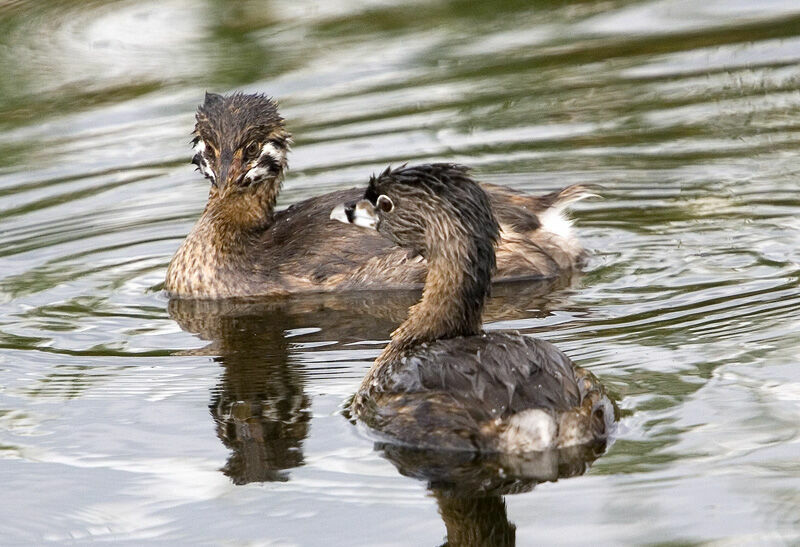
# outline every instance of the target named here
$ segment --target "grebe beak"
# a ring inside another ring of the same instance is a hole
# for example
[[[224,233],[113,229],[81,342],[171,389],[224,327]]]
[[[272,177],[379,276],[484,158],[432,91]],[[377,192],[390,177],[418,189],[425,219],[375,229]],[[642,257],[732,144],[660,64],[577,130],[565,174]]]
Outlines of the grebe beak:
[[[223,155],[220,166],[219,175],[216,179],[219,186],[220,184],[223,190],[228,191],[237,185],[239,180],[243,176],[242,167],[241,155],[238,151],[235,156],[227,155]]]
[[[342,203],[336,206],[331,212],[329,218],[332,220],[336,220],[346,224],[352,223],[351,222],[348,217],[346,209],[346,204]]]
[[[357,202],[345,203],[337,205],[332,211],[330,215],[330,219],[371,229],[376,230],[379,220],[374,206],[369,201],[364,199]]]

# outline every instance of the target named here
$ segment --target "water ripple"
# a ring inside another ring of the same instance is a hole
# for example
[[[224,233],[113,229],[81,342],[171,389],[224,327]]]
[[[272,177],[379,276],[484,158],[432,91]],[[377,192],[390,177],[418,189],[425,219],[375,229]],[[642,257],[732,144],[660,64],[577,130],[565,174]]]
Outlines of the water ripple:
[[[191,542],[218,541],[307,543],[322,536],[351,541],[357,529],[364,544],[441,542],[445,527],[425,484],[402,476],[340,412],[416,293],[315,296],[276,302],[182,304],[169,301],[158,291],[168,260],[202,209],[209,188],[188,166],[192,112],[206,89],[262,91],[275,95],[296,139],[280,207],[330,189],[359,185],[388,163],[446,160],[470,164],[479,179],[539,193],[575,183],[602,184],[603,200],[580,202],[573,215],[591,257],[584,276],[569,286],[497,290],[486,316],[488,329],[512,329],[551,340],[600,377],[623,408],[619,439],[586,475],[505,498],[521,544],[563,541],[563,529],[608,543],[797,541],[798,343],[800,308],[800,201],[798,193],[800,10],[793,1],[647,1],[507,3],[350,1],[156,2],[61,0],[49,3],[17,1],[0,4],[0,62],[5,69],[0,95],[0,477],[15,497],[4,502],[0,534],[21,542],[109,540]]]

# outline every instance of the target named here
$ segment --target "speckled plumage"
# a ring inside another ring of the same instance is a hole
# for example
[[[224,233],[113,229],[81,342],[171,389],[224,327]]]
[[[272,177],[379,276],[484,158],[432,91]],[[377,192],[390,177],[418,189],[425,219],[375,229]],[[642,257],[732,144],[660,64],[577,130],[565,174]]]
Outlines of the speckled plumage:
[[[348,289],[409,288],[421,286],[428,268],[425,261],[372,232],[352,230],[328,218],[331,209],[337,202],[357,199],[363,192],[356,189],[331,193],[297,203],[285,211],[274,211],[286,167],[291,137],[272,100],[262,95],[233,94],[227,97],[208,93],[204,104],[198,108],[193,161],[211,182],[208,203],[200,218],[174,256],[168,268],[164,288],[172,297],[213,298],[268,295]],[[529,196],[500,186],[486,185],[502,229],[495,281],[556,277],[576,270],[583,260],[583,251],[575,237],[555,234],[543,229],[537,217],[549,208],[560,208],[586,191],[578,185],[543,197]],[[425,170],[467,176],[463,168],[448,163],[416,167]]]
[[[613,420],[612,406],[605,406],[604,390],[593,375],[575,366],[565,354],[547,342],[513,333],[492,333],[473,336],[444,339],[422,344],[405,351],[399,359],[391,362],[373,378],[358,415],[370,427],[395,440],[421,448],[494,452],[519,452],[551,449],[587,443],[605,437],[606,429]],[[531,409],[539,409],[552,419],[556,429],[552,442],[544,445],[531,444],[531,450],[517,450],[523,436],[509,418]]]
[[[420,448],[485,452],[520,453],[564,448],[604,439],[615,419],[615,408],[594,376],[580,368],[552,344],[515,333],[482,333],[480,320],[495,261],[494,245],[500,230],[486,191],[466,176],[418,171],[387,172],[372,180],[361,201],[343,208],[342,221],[370,226],[395,243],[427,258],[429,268],[421,301],[410,309],[409,317],[392,335],[392,340],[369,370],[353,400],[352,411],[357,418],[392,442]]]

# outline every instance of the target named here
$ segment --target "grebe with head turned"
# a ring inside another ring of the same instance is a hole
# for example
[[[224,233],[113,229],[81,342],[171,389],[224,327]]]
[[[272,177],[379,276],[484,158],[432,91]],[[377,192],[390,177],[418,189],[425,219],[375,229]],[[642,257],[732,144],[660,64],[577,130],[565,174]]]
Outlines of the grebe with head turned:
[[[172,297],[217,298],[353,289],[414,288],[422,285],[427,267],[426,261],[374,233],[349,230],[327,217],[335,204],[359,198],[361,190],[343,190],[305,200],[279,212],[274,210],[286,168],[291,138],[274,102],[263,95],[234,94],[227,96],[208,94],[196,114],[193,163],[211,183],[206,209],[169,263],[164,288]],[[536,198],[500,186],[485,185],[503,229],[497,254],[497,281],[554,277],[577,270],[585,254],[560,213],[567,204],[589,194],[585,187],[577,186]]]
[[[409,310],[408,318],[392,334],[392,339],[374,363],[355,394],[351,408],[354,416],[395,443],[423,448],[511,453],[523,453],[568,447],[605,439],[615,420],[615,407],[594,375],[578,367],[551,343],[514,333],[483,333],[480,319],[496,262],[495,247],[501,231],[488,194],[469,177],[464,167],[448,164],[435,164],[387,170],[372,179],[362,199],[335,207],[330,217],[374,230],[403,248],[423,256],[429,265],[421,300]]]

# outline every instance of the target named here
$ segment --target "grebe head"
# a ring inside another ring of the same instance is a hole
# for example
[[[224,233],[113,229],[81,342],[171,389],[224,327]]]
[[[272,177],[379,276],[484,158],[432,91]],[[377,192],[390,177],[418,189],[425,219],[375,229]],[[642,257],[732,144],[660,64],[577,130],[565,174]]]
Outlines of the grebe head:
[[[292,137],[284,126],[284,119],[278,114],[276,102],[264,95],[235,93],[228,96],[206,93],[204,103],[198,107],[194,132],[192,161],[198,169],[212,184],[212,195],[223,197],[230,194],[247,192],[266,183],[277,188],[273,191],[276,196],[287,163],[286,158]]]
[[[410,310],[408,319],[393,334],[393,341],[379,360],[394,359],[393,353],[422,341],[480,333],[482,311],[496,263],[494,247],[499,237],[499,227],[486,192],[468,175],[466,167],[450,164],[429,164],[383,171],[379,176],[372,177],[363,198],[355,203],[341,204],[332,211],[331,217],[340,221],[376,230],[397,244],[423,256],[429,263],[422,300]]]
[[[486,193],[468,174],[468,169],[462,165],[440,163],[388,169],[379,175],[372,177],[362,200],[337,206],[331,213],[331,218],[377,231],[400,246],[410,249],[428,258],[437,254],[470,253],[478,248],[491,247],[490,269],[494,267],[493,247],[499,236],[499,228]]]

